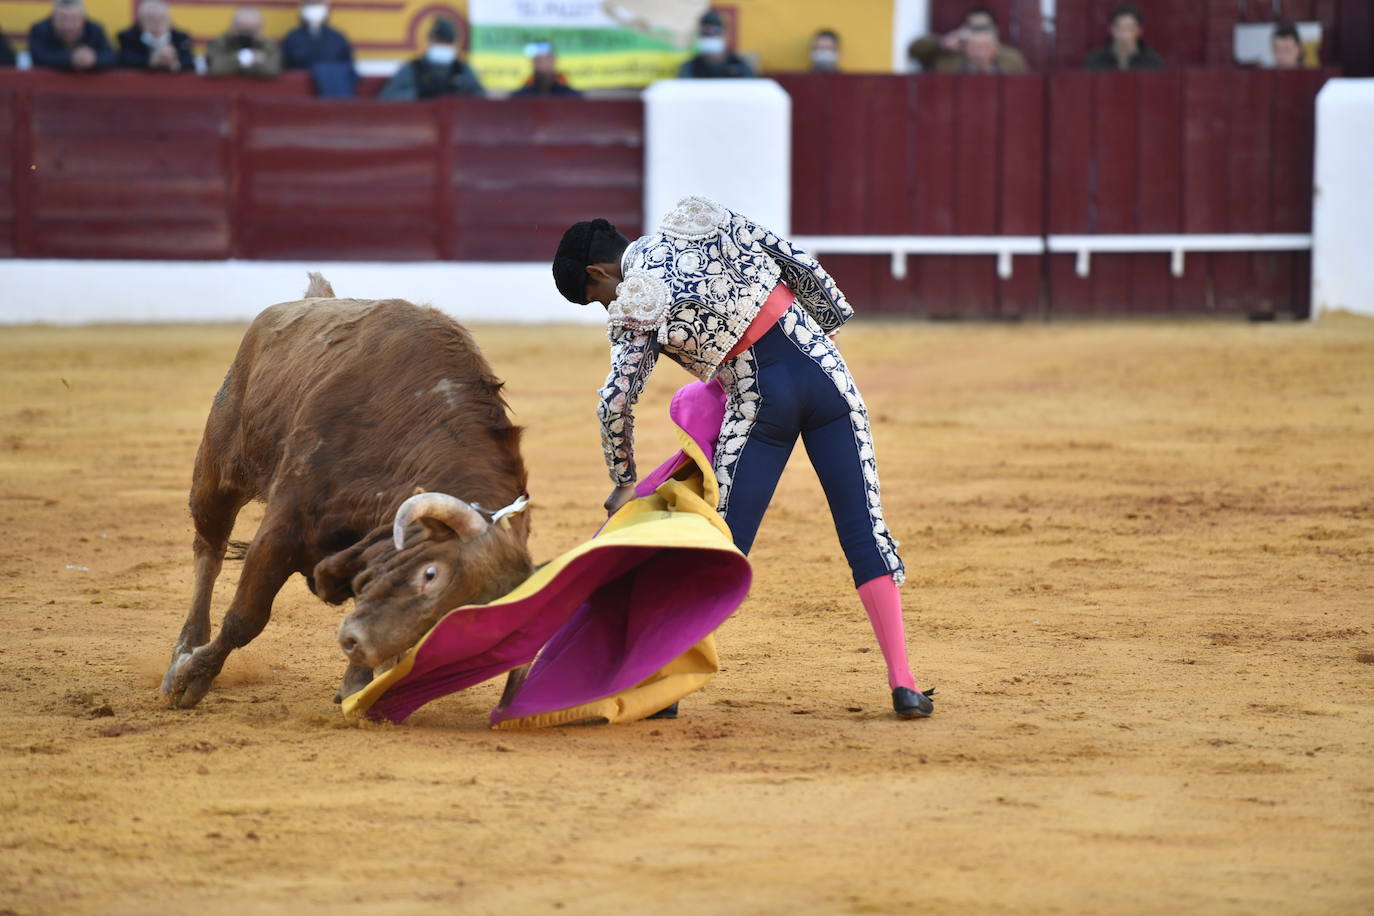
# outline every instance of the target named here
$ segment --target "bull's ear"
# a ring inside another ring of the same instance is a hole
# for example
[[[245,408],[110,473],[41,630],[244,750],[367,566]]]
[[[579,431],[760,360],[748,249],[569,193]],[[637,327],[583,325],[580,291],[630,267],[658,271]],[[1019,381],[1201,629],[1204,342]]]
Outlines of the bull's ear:
[[[319,562],[314,568],[312,577],[313,589],[316,595],[327,603],[337,605],[353,597],[352,581],[362,567],[362,559],[365,543],[359,543],[329,556]]]

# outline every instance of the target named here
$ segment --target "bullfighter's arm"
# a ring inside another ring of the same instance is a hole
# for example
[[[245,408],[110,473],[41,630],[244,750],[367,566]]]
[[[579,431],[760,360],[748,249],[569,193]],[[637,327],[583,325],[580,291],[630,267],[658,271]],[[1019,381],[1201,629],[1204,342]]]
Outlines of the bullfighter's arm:
[[[657,361],[656,332],[622,329],[613,341],[611,349],[611,370],[599,394],[598,416],[600,421],[603,451],[611,479],[617,487],[629,486],[637,480],[633,436],[634,430],[633,407]]]
[[[761,245],[779,266],[782,280],[797,296],[798,302],[817,322],[826,333],[832,334],[854,315],[852,308],[832,277],[811,254],[772,232],[750,223],[752,234],[758,237]]]

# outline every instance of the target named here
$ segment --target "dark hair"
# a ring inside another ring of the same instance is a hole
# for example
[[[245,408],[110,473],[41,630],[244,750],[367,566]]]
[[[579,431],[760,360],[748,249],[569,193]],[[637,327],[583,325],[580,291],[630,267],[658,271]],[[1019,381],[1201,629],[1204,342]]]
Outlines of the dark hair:
[[[586,304],[587,265],[618,260],[630,242],[619,233],[614,225],[602,218],[589,221],[581,221],[568,228],[563,235],[553,260],[552,271],[557,289],[570,302]]]
[[[1112,10],[1108,20],[1109,24],[1114,23],[1122,16],[1129,15],[1135,18],[1136,22],[1143,25],[1143,16],[1139,8],[1134,3],[1119,3]]]
[[[817,30],[812,39],[813,43],[817,38],[827,37],[833,40],[838,46],[840,43],[840,38],[837,32],[828,28]]]
[[[979,4],[969,8],[964,17],[965,23],[971,16],[978,15],[984,15],[988,17],[994,25],[998,24],[997,17],[991,8],[986,5]]]
[[[1282,38],[1288,38],[1301,45],[1302,43],[1299,33],[1294,23],[1285,21],[1276,24],[1270,41]]]

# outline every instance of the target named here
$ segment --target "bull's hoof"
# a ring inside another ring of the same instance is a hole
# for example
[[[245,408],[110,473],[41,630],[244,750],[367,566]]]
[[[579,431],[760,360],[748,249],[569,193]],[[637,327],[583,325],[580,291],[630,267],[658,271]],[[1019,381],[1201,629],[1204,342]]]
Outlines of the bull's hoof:
[[[217,672],[213,671],[205,671],[203,648],[194,652],[182,653],[177,656],[165,675],[162,686],[162,692],[171,708],[190,709],[197,705],[208,691]]]

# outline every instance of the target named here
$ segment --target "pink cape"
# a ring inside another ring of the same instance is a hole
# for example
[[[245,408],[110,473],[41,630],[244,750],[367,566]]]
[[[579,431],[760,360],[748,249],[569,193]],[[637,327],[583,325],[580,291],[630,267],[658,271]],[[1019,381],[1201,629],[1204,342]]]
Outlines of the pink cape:
[[[456,609],[443,618],[396,668],[408,667],[400,677],[387,676],[345,701],[345,711],[398,722],[429,701],[489,679],[537,658],[512,704],[492,712],[492,722],[566,709],[617,694],[645,680],[715,630],[745,600],[751,576],[747,560],[738,551],[677,545],[671,538],[641,544],[609,536],[583,544],[548,565],[555,568],[552,578],[514,600]],[[718,384],[695,382],[676,392],[669,416],[710,461],[723,417],[725,395]],[[635,490],[638,496],[650,495],[691,457],[681,451],[644,478]]]

